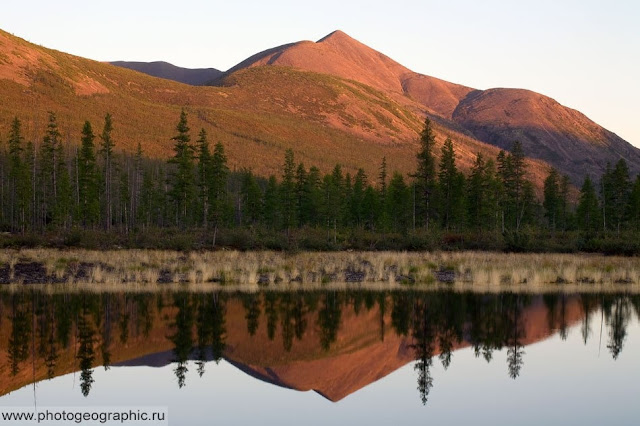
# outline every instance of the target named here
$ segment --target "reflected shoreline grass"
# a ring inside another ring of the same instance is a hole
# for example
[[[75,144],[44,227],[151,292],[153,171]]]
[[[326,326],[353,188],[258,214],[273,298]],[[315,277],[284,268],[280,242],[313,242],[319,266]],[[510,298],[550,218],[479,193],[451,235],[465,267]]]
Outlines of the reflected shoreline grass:
[[[109,251],[34,249],[5,250],[0,255],[0,282],[3,288],[41,287],[53,291],[70,291],[80,289],[93,291],[174,289],[191,291],[224,289],[233,291],[343,289],[446,289],[460,291],[495,292],[511,291],[518,292],[598,292],[607,291],[640,293],[640,258],[579,254],[508,254],[488,252],[315,252],[287,253],[268,251],[213,251],[188,253],[152,250],[115,250]]]

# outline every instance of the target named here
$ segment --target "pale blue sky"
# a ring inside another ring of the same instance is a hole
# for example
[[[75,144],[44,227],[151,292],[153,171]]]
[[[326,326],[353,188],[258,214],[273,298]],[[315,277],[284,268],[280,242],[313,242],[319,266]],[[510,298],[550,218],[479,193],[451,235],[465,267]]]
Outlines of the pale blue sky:
[[[338,28],[415,71],[476,88],[513,87],[532,89],[552,97],[564,105],[580,110],[592,119],[640,148],[640,2],[636,0],[611,1],[573,0],[476,1],[472,0],[435,1],[429,0],[362,1],[328,0],[312,3],[288,0],[226,2],[189,0],[175,1],[125,1],[95,2],[84,0],[6,1],[0,14],[0,28],[38,44],[97,60],[163,60],[185,67],[213,67],[225,70],[258,51],[281,44],[305,39],[316,40]]]

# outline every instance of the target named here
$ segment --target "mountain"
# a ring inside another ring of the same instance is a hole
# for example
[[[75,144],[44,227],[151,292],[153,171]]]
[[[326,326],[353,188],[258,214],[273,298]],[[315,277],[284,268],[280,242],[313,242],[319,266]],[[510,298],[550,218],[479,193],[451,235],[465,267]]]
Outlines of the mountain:
[[[242,69],[267,65],[291,67],[308,71],[332,75],[362,83],[391,95],[394,99],[403,103],[408,103],[406,97],[427,106],[433,113],[445,118],[450,118],[458,103],[473,89],[416,73],[399,64],[383,54],[363,44],[338,29],[317,42],[303,41],[285,45],[264,51],[249,58],[227,71],[225,76]]]
[[[296,161],[318,166],[323,172],[330,172],[338,162],[348,172],[355,173],[360,166],[375,180],[381,159],[386,156],[389,169],[409,173],[415,169],[418,136],[424,121],[424,106],[406,96],[385,92],[359,82],[335,76],[280,66],[253,67],[226,74],[219,86],[189,86],[104,63],[86,59],[32,44],[0,30],[0,98],[0,136],[8,132],[11,120],[17,115],[22,121],[26,139],[39,143],[42,139],[49,111],[54,111],[69,143],[78,144],[83,123],[87,119],[99,130],[108,111],[113,116],[116,147],[134,153],[139,142],[145,155],[165,159],[173,153],[171,140],[182,107],[186,109],[193,138],[200,128],[206,129],[212,141],[221,141],[225,146],[231,168],[250,167],[257,174],[279,176],[285,150],[293,149]],[[477,151],[494,158],[499,151],[454,127],[451,122],[435,124],[439,145],[447,134],[456,139],[461,169],[468,169]]]
[[[298,69],[333,75],[365,84],[381,91],[400,103],[411,108],[410,100],[416,101],[430,114],[440,118],[446,132],[456,130],[474,138],[502,149],[509,149],[515,140],[521,141],[526,155],[546,162],[569,175],[577,185],[587,175],[600,176],[607,162],[613,163],[625,158],[633,174],[640,172],[640,150],[592,121],[578,111],[561,105],[553,99],[534,92],[518,89],[499,89],[477,90],[413,72],[384,55],[357,41],[340,31],[336,31],[316,42],[304,41],[285,45],[267,50],[251,57],[232,68],[225,76],[242,69],[267,65],[292,67]]]
[[[202,85],[218,78],[222,75],[222,72],[213,68],[193,69],[178,67],[169,63],[161,61],[151,62],[140,62],[114,61],[109,64],[140,72],[152,76],[175,81],[186,84],[197,86]]]
[[[608,162],[625,157],[633,174],[640,171],[640,151],[577,112],[539,94],[515,89],[495,89],[480,91],[414,72],[341,32],[335,31],[317,42],[306,41],[284,45],[254,55],[216,78],[212,86],[190,86],[37,46],[0,30],[0,126],[0,135],[6,134],[13,116],[21,117],[27,139],[38,142],[42,139],[48,111],[55,111],[69,143],[77,145],[84,120],[90,120],[96,129],[101,127],[105,113],[112,113],[115,126],[114,135],[118,149],[134,152],[139,142],[146,155],[163,159],[172,155],[172,140],[180,109],[186,108],[193,138],[200,128],[206,128],[212,140],[224,143],[232,169],[247,167],[259,175],[279,174],[286,149],[293,149],[296,161],[328,172],[338,163],[351,174],[362,166],[374,184],[381,158],[386,157],[389,169],[409,174],[415,169],[418,140],[425,114],[434,122],[437,141],[435,151],[438,156],[445,137],[454,139],[460,169],[469,170],[478,152],[493,158],[516,139],[522,140],[527,155],[533,158],[529,163],[529,173],[540,194],[543,180],[550,164],[571,176],[576,184],[588,173],[597,177]]]
[[[640,151],[613,133],[596,124],[580,112],[563,106],[550,98],[528,90],[510,89],[490,89],[490,90],[470,92],[458,105],[453,114],[453,120],[469,131],[478,139],[507,150],[514,140],[519,140],[528,156],[545,160],[571,177],[577,185],[587,174],[598,178],[607,162],[614,164],[623,157],[631,169],[636,174],[640,171]]]

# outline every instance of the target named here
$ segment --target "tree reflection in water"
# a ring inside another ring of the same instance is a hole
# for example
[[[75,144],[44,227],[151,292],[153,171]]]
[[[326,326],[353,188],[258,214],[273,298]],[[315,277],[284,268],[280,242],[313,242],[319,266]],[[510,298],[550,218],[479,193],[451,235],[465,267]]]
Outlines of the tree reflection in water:
[[[525,357],[525,345],[535,340],[529,331],[531,314],[543,309],[540,323],[532,327],[557,333],[566,340],[570,324],[579,323],[582,340],[586,343],[594,335],[590,322],[596,312],[601,311],[607,339],[606,347],[614,360],[619,358],[628,337],[627,329],[635,316],[640,316],[640,296],[593,294],[578,295],[548,294],[541,296],[514,294],[484,294],[445,292],[395,291],[391,292],[355,291],[269,292],[252,294],[168,292],[126,294],[122,293],[73,293],[52,295],[31,290],[0,293],[0,322],[8,322],[7,332],[0,335],[0,350],[4,352],[10,390],[27,384],[30,376],[18,373],[32,366],[31,380],[35,381],[80,370],[80,391],[87,397],[95,383],[93,368],[101,363],[107,370],[111,364],[171,348],[171,359],[179,388],[185,386],[190,362],[194,362],[201,377],[208,361],[219,361],[228,355],[229,330],[233,330],[236,345],[245,344],[259,360],[263,350],[276,351],[281,344],[281,360],[329,358],[382,342],[392,333],[412,351],[420,400],[426,405],[434,383],[431,371],[436,355],[446,371],[452,364],[455,350],[469,345],[476,356],[491,362],[495,351],[506,348],[508,376],[515,379],[523,372]],[[362,334],[359,343],[340,341],[350,335],[354,318],[366,318],[366,328],[371,334]],[[237,327],[238,317],[228,324],[228,306],[240,315],[241,327]]]

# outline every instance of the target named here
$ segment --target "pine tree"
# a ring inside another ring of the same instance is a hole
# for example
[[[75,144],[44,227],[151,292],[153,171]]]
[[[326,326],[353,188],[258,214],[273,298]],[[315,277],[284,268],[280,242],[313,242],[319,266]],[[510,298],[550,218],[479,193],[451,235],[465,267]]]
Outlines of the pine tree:
[[[187,116],[184,108],[181,112],[179,121],[176,127],[177,134],[172,139],[174,142],[174,155],[168,162],[175,165],[171,178],[171,187],[170,196],[173,202],[176,214],[176,224],[181,227],[189,225],[189,221],[191,210],[190,208],[194,199],[195,194],[194,175],[194,149],[190,144],[189,128],[187,122]]]
[[[559,191],[559,227],[562,231],[566,231],[570,225],[570,222],[572,222],[572,214],[569,208],[569,201],[571,184],[569,176],[563,174],[560,180]]]
[[[485,161],[483,155],[478,153],[469,177],[467,187],[467,213],[469,225],[472,229],[479,230],[489,228],[494,221],[491,201],[493,197],[492,190],[493,173],[491,172],[490,167]]]
[[[283,167],[283,172],[281,186],[281,195],[280,197],[282,205],[283,226],[287,231],[288,236],[291,229],[296,226],[297,208],[295,182],[295,170],[294,155],[292,150],[288,149],[285,154],[285,161]]]
[[[57,174],[58,178],[56,191],[57,195],[56,202],[53,209],[53,224],[59,227],[67,228],[71,226],[72,220],[72,214],[74,209],[73,200],[73,189],[69,172],[64,156],[62,148],[61,144],[57,156],[58,157]]]
[[[214,247],[218,229],[225,215],[225,212],[228,207],[227,192],[227,181],[229,172],[227,164],[227,160],[222,143],[218,142],[215,146],[211,162],[211,168],[209,186],[210,220],[214,227],[213,245]]]
[[[251,226],[255,225],[260,222],[263,212],[263,196],[261,188],[252,172],[249,169],[242,172],[242,183],[241,188],[242,200],[242,223]]]
[[[629,204],[628,215],[631,225],[635,231],[640,231],[640,175],[637,175],[630,194],[629,199]]]
[[[306,200],[307,194],[307,181],[308,177],[307,172],[303,163],[300,163],[296,169],[295,178],[295,193],[297,212],[296,222],[300,227],[308,223],[308,211],[302,208],[304,205],[308,204]]]
[[[98,223],[100,210],[98,180],[98,172],[94,148],[94,136],[90,122],[86,120],[82,131],[81,148],[78,155],[78,195],[79,201],[78,211],[79,219],[83,226],[93,227]]]
[[[198,190],[199,201],[202,211],[202,223],[204,228],[207,228],[209,216],[209,198],[210,188],[209,188],[211,181],[210,177],[211,173],[211,163],[212,159],[205,129],[203,128],[200,132],[197,142],[198,154],[198,166],[197,170],[198,176]]]
[[[380,227],[383,231],[388,229],[390,225],[390,218],[388,215],[388,209],[386,208],[387,200],[387,166],[386,157],[383,157],[380,167],[379,176],[378,174],[379,181],[378,183],[379,187],[379,202],[382,208],[379,217],[379,223]]]
[[[54,211],[58,201],[58,189],[60,185],[59,167],[61,152],[61,135],[58,129],[57,121],[55,113],[49,111],[49,119],[46,131],[40,151],[40,177],[42,196],[42,205],[41,218],[43,224],[46,225],[53,221]]]
[[[545,212],[545,216],[547,219],[549,228],[555,231],[561,212],[561,202],[559,182],[559,174],[555,168],[551,168],[547,177],[544,182],[544,199],[543,204]]]
[[[125,166],[119,173],[118,199],[119,213],[117,219],[125,233],[129,233],[131,226],[131,213],[130,209],[131,201],[131,196],[129,172],[128,162],[123,165]]]
[[[526,189],[530,184],[525,177],[526,173],[526,165],[524,159],[524,154],[521,143],[517,141],[513,145],[510,153],[500,152],[497,159],[498,163],[498,175],[502,183],[504,194],[504,198],[501,202],[503,206],[502,217],[502,227],[504,232],[508,227],[518,232],[526,217],[526,214],[531,208],[530,202],[531,198],[527,193]]]
[[[310,224],[315,226],[321,224],[322,197],[321,180],[320,170],[316,167],[312,166],[307,174],[305,183],[304,194],[300,208],[306,223]]]
[[[428,231],[433,214],[433,200],[436,187],[436,182],[435,159],[432,152],[435,144],[435,137],[432,128],[430,119],[426,118],[423,130],[422,131],[420,141],[420,150],[417,155],[418,166],[415,176],[417,189],[419,193],[425,227]]]
[[[337,241],[337,231],[339,226],[341,226],[341,219],[343,215],[344,197],[344,179],[342,173],[341,165],[336,165],[333,170],[332,174],[323,176],[322,190],[324,195],[323,210],[323,214],[326,230],[333,230],[333,239],[334,245]]]
[[[410,223],[411,202],[409,189],[406,184],[402,175],[398,172],[394,172],[388,187],[386,208],[391,222],[392,231],[405,233],[408,230]]]
[[[599,207],[595,188],[589,176],[587,176],[584,181],[580,191],[579,203],[576,211],[579,229],[582,231],[590,234],[596,232],[601,226],[601,211]]]
[[[12,230],[19,230],[24,234],[27,223],[27,212],[29,204],[29,191],[30,187],[29,180],[29,170],[25,165],[22,158],[23,149],[22,145],[24,139],[21,132],[21,122],[16,116],[11,125],[8,142],[9,148],[9,199],[11,210],[10,218]]]
[[[451,139],[447,138],[442,148],[442,153],[439,166],[438,179],[440,202],[440,214],[444,229],[450,229],[461,222],[461,218],[463,207],[463,202],[464,176],[457,170],[455,153]]]
[[[350,221],[352,225],[359,227],[364,225],[365,217],[365,211],[364,200],[367,183],[367,177],[363,169],[361,167],[357,172],[354,181],[349,200],[350,204]]]
[[[631,187],[631,182],[629,176],[629,170],[626,162],[624,159],[620,159],[616,164],[611,175],[611,193],[609,198],[611,207],[609,214],[610,223],[617,233],[619,233],[625,222]]]
[[[278,229],[281,223],[280,216],[280,211],[281,205],[279,201],[279,193],[280,189],[275,176],[271,175],[268,180],[267,186],[265,191],[264,198],[263,221],[266,226],[271,229]]]
[[[115,144],[111,136],[113,130],[112,117],[108,112],[105,116],[105,120],[103,130],[101,136],[101,145],[100,154],[102,155],[104,168],[104,177],[105,215],[105,222],[107,230],[110,230],[113,222],[113,197],[112,186],[113,182],[114,152],[113,152]]]

